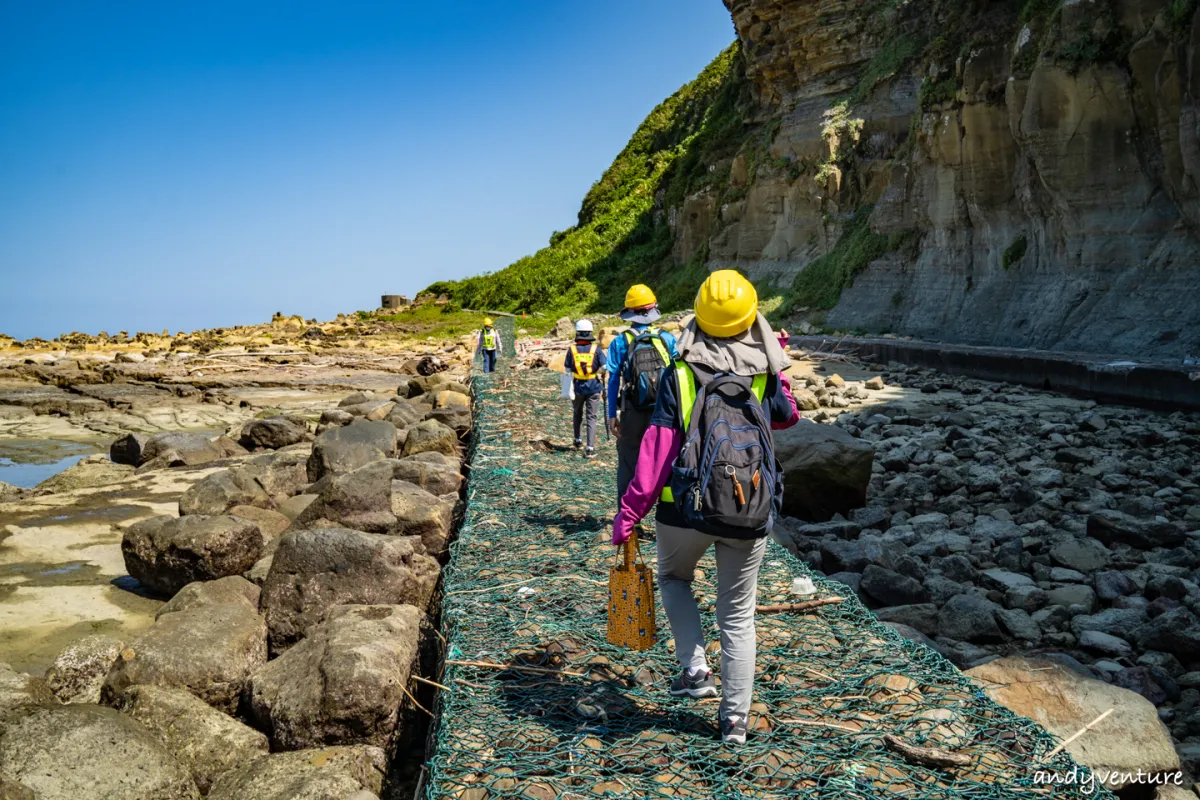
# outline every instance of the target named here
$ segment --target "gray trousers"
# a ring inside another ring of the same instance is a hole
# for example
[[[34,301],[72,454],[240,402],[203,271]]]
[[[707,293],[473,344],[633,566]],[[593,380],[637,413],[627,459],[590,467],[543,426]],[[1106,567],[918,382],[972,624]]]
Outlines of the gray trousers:
[[[755,614],[757,601],[757,581],[766,546],[766,539],[746,540],[722,538],[659,523],[657,527],[658,578],[664,607],[675,639],[676,654],[682,668],[690,670],[708,669],[705,653],[706,642],[696,601],[691,586],[696,565],[709,547],[714,546],[717,569],[716,616],[721,638],[721,674],[722,696],[719,716],[726,718],[732,714],[747,719],[752,699],[756,652]]]
[[[586,417],[586,447],[595,449],[598,408],[600,403],[600,394],[576,395],[573,402],[573,415],[574,437],[575,441],[581,441],[581,429],[583,421]]]
[[[623,409],[620,414],[620,435],[617,440],[616,447],[618,458],[617,483],[617,501],[619,509],[621,499],[634,476],[642,441],[649,424],[651,414],[647,412],[640,412],[633,409]]]

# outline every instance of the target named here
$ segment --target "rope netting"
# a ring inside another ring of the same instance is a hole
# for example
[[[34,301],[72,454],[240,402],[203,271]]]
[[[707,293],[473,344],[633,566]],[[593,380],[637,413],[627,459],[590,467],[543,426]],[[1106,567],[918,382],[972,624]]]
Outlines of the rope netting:
[[[615,508],[615,450],[602,441],[599,457],[587,462],[571,448],[570,411],[553,373],[504,371],[475,379],[476,430],[466,516],[445,573],[443,625],[447,649],[438,727],[430,747],[427,798],[581,798],[604,797],[791,798],[801,796],[844,798],[912,797],[917,798],[1112,797],[1087,786],[1036,784],[1034,768],[1068,773],[1075,765],[1065,753],[1047,759],[1057,742],[1037,725],[995,704],[941,656],[879,624],[846,587],[818,576],[771,541],[760,577],[759,604],[781,604],[803,599],[790,594],[793,577],[810,576],[821,599],[841,595],[846,601],[808,612],[759,613],[757,676],[748,744],[723,748],[716,729],[717,700],[673,699],[666,690],[678,669],[661,605],[658,644],[643,653],[625,650],[606,643],[606,584],[614,556],[606,526]],[[884,741],[889,733],[908,743],[966,755],[970,764],[948,768],[922,767]],[[719,641],[714,619],[715,563],[709,552],[694,584],[711,642]],[[642,555],[653,565],[653,543],[645,544]],[[720,660],[710,645],[710,663]]]

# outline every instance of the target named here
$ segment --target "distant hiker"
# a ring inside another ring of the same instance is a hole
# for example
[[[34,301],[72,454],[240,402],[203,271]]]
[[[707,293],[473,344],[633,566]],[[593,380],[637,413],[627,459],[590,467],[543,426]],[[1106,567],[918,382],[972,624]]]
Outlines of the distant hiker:
[[[745,743],[755,673],[757,580],[768,535],[782,506],[781,475],[774,454],[773,429],[789,428],[801,418],[786,378],[781,374],[791,363],[764,317],[757,312],[757,294],[748,280],[733,270],[711,273],[695,299],[695,313],[678,342],[680,360],[660,378],[657,403],[641,447],[634,477],[614,521],[612,543],[619,546],[656,502],[658,577],[682,672],[670,686],[671,695],[698,698],[718,695],[705,655],[705,635],[691,586],[697,563],[709,547],[715,547],[717,574],[716,618],[720,629],[722,694],[718,720],[723,743],[734,745]]]
[[[573,375],[575,396],[573,402],[574,445],[578,450],[582,445],[581,426],[586,420],[586,445],[585,456],[591,458],[595,453],[596,427],[602,387],[601,374],[606,366],[605,354],[595,340],[592,322],[582,318],[575,325],[575,343],[569,348],[564,366],[565,371]]]
[[[649,287],[640,284],[631,287],[627,292],[621,318],[631,324],[631,329],[612,341],[608,349],[607,360],[609,369],[607,413],[608,423],[617,441],[618,468],[617,473],[617,498],[619,502],[632,479],[642,441],[656,404],[659,377],[663,368],[671,365],[678,356],[675,337],[652,326],[661,316],[655,295]]]
[[[476,354],[482,353],[484,372],[489,373],[495,372],[497,356],[501,344],[499,335],[491,318],[485,318],[482,328],[479,333],[477,345]]]

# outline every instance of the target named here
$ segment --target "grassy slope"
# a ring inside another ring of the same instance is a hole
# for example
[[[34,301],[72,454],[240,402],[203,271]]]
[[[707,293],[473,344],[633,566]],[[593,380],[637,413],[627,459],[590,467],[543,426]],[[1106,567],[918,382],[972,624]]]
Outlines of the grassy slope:
[[[739,48],[735,44],[719,55],[698,77],[655,108],[637,129],[630,141],[584,199],[576,227],[552,235],[550,245],[496,273],[430,285],[426,292],[448,295],[463,308],[556,314],[617,311],[629,283],[648,282],[658,290],[662,304],[668,309],[687,307],[705,270],[702,257],[681,268],[671,265],[673,238],[664,213],[656,213],[656,195],[661,209],[679,205],[685,195],[717,180],[723,183],[729,169],[710,171],[709,166],[732,155],[742,143],[748,130],[742,110],[746,101],[746,86]]]

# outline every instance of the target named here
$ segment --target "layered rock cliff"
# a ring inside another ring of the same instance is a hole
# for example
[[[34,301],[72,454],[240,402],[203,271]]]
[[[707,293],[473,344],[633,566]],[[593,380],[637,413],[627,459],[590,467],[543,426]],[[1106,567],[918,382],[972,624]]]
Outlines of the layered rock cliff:
[[[1200,352],[1200,209],[1196,178],[1200,165],[1198,22],[1194,2],[1163,0],[1089,0],[1005,2],[725,0],[737,28],[760,119],[769,120],[771,142],[751,173],[745,148],[731,163],[729,185],[744,195],[718,203],[714,188],[688,196],[676,227],[679,242],[707,241],[709,267],[732,266],[788,289],[797,306],[831,306],[823,321],[832,328],[888,331],[956,341],[1168,357]]]
[[[670,308],[687,306],[705,270],[731,266],[750,274],[777,320],[796,322],[798,317],[835,330],[906,334],[957,342],[1086,351],[1165,361],[1200,353],[1200,137],[1200,18],[1197,0],[726,0],[739,40],[695,80],[654,110],[584,201],[576,227],[552,235],[549,247],[493,275],[430,286],[469,307],[521,311],[615,310],[629,282],[651,282]]]

